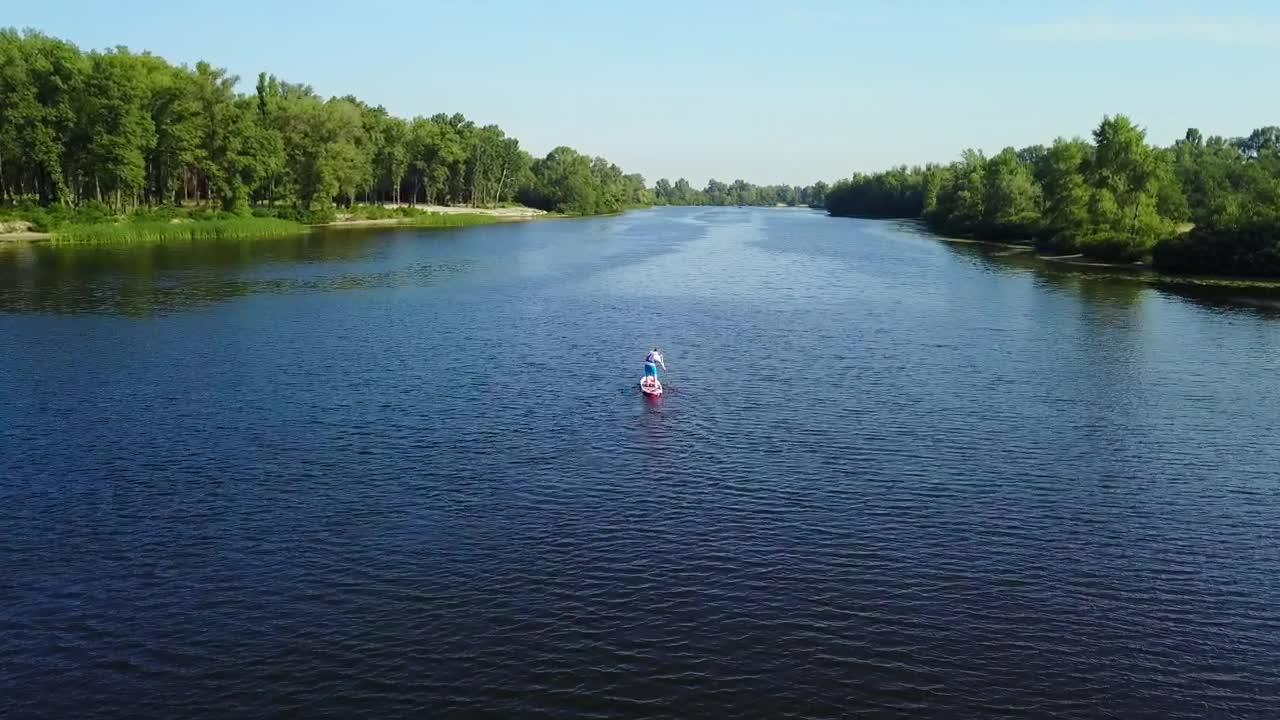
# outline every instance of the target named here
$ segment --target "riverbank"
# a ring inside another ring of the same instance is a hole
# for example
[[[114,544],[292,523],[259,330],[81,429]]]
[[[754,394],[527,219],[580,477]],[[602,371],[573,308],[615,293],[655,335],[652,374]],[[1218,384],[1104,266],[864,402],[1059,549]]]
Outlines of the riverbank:
[[[49,233],[33,231],[31,222],[24,220],[0,221],[0,243],[7,242],[16,242],[46,240],[50,237]]]
[[[306,226],[296,222],[274,218],[247,217],[165,222],[124,222],[68,225],[52,232],[50,241],[62,243],[138,243],[244,239],[279,237],[306,233]]]
[[[358,206],[351,211],[327,214],[331,218],[318,222],[304,222],[276,217],[241,217],[213,214],[209,217],[192,216],[200,209],[175,209],[176,216],[148,221],[149,215],[118,216],[93,222],[72,222],[44,231],[38,231],[33,221],[17,219],[0,222],[0,243],[55,241],[78,242],[151,241],[209,239],[232,237],[275,236],[305,232],[310,228],[332,229],[389,226],[402,226],[422,228],[447,228],[564,217],[559,214],[522,206],[479,208],[435,205]]]
[[[518,222],[563,216],[538,209],[521,206],[490,208],[478,208],[434,205],[415,206],[384,204],[379,206],[362,206],[355,212],[339,212],[331,222],[311,223],[310,226],[329,229],[389,226],[433,227],[460,227],[508,222]]]
[[[1047,262],[1080,267],[1089,267],[1138,270],[1152,270],[1150,264],[1141,261],[1127,262],[1109,262],[1097,260],[1081,254],[1072,254],[1057,256],[1037,255],[1038,259]]]
[[[0,243],[13,242],[31,242],[49,240],[52,234],[45,233],[25,231],[23,232],[13,232],[0,234]]]
[[[1079,254],[1059,256],[1038,254],[1032,246],[942,236],[925,230],[929,236],[948,244],[989,248],[983,255],[993,258],[1005,258],[1027,268],[1053,269],[1057,273],[1080,272],[1082,276],[1098,280],[1123,280],[1156,286],[1213,288],[1219,290],[1248,290],[1272,292],[1280,292],[1280,279],[1275,279],[1241,276],[1182,274],[1163,272],[1154,268],[1148,263],[1139,262],[1129,263],[1098,261]],[[1280,307],[1280,301],[1260,300],[1256,298],[1232,298],[1236,301],[1257,306]]]
[[[987,257],[1004,257],[1064,272],[1078,270],[1099,278],[1126,279],[1155,285],[1211,287],[1225,289],[1229,288],[1280,291],[1280,278],[1207,274],[1174,273],[1160,270],[1147,262],[1108,262],[1095,259],[1082,254],[1048,255],[1037,252],[1031,243],[1012,243],[945,236],[931,229],[921,220],[889,219],[900,227],[909,228],[921,236],[950,244],[988,248]]]
[[[450,214],[469,214],[488,215],[508,219],[529,219],[553,215],[544,210],[522,206],[508,206],[492,208],[480,208],[464,206],[432,205],[414,205],[385,203],[377,206],[389,210],[414,210],[427,213]]]
[[[1095,259],[1079,253],[1063,255],[1046,255],[1038,253],[1032,245],[949,237],[928,231],[944,242],[959,244],[979,245],[987,247],[998,248],[1002,251],[994,255],[1033,255],[1038,260],[1049,263],[1081,267],[1139,270],[1154,270],[1148,262],[1108,262]]]

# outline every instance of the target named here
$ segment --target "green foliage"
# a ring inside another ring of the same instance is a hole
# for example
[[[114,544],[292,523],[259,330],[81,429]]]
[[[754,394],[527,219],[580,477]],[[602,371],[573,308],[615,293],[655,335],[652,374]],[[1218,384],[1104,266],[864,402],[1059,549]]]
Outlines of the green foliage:
[[[758,186],[739,179],[728,185],[712,178],[703,190],[694,189],[688,181],[682,178],[673,183],[664,177],[658,181],[650,193],[651,204],[665,205],[698,206],[704,205],[723,206],[737,205],[746,206],[822,206],[828,187],[824,181],[804,188],[786,185]]]
[[[82,140],[76,165],[92,172],[100,200],[103,185],[115,196],[115,204],[120,205],[121,194],[133,195],[143,190],[145,179],[144,149],[155,145],[154,128],[145,104],[146,92],[145,75],[135,71],[136,62],[124,48],[103,54],[92,53],[88,56],[89,67],[81,87],[80,106],[77,113],[78,135]]]
[[[637,174],[626,175],[615,165],[602,158],[591,158],[568,147],[561,146],[554,149],[545,157],[533,161],[530,168],[533,184],[519,194],[520,200],[529,206],[572,215],[587,215],[619,212],[627,208],[652,204],[652,194],[645,186],[643,177]]]
[[[1106,262],[1134,262],[1142,260],[1150,248],[1148,244],[1132,235],[1112,233],[1102,229],[1093,229],[1086,231],[1065,230],[1054,235],[1048,246],[1061,252],[1071,252],[1083,254],[1091,258]]]
[[[1206,139],[1194,128],[1170,149],[1148,146],[1144,131],[1123,115],[1105,117],[1092,134],[1092,141],[1058,139],[1050,147],[1007,148],[992,158],[970,149],[949,166],[905,167],[871,175],[858,174],[836,183],[826,195],[826,207],[832,215],[921,218],[940,232],[989,240],[1034,241],[1041,250],[1058,253],[1081,253],[1100,260],[1126,262],[1144,259],[1159,245],[1165,267],[1175,267],[1174,257],[1186,256],[1197,243],[1208,243],[1207,254],[1231,259],[1214,261],[1213,267],[1237,267],[1251,263],[1270,269],[1265,250],[1254,247],[1267,228],[1280,227],[1280,128],[1263,128],[1237,140]],[[1178,228],[1188,220],[1216,229],[1175,238]]]
[[[1272,221],[1251,223],[1229,228],[1197,227],[1189,233],[1163,239],[1156,243],[1152,252],[1154,267],[1159,270],[1174,273],[1280,277],[1280,223]]]
[[[36,232],[47,233],[55,226],[56,220],[48,209],[37,206],[27,206],[20,209],[0,210],[0,224],[10,223],[14,221],[25,222],[30,225],[30,230]]]
[[[927,218],[935,226],[955,235],[973,235],[982,227],[986,213],[985,205],[988,184],[986,178],[987,160],[981,152],[966,149],[960,162],[953,164],[938,190],[937,203],[933,211]],[[916,173],[917,177],[922,177],[921,173]]]
[[[116,216],[143,207],[202,205],[239,216],[288,207],[307,222],[331,218],[334,206],[352,207],[359,203],[436,204],[490,207],[508,204],[522,196],[544,198],[575,213],[608,212],[653,201],[641,178],[598,158],[553,179],[535,176],[532,157],[497,125],[480,126],[458,113],[403,120],[350,96],[324,99],[307,86],[260,73],[250,95],[236,93],[237,77],[206,62],[176,67],[150,54],[134,54],[124,48],[84,53],[73,45],[36,33],[0,28],[0,206],[77,207],[91,200],[106,204]],[[40,223],[54,228],[60,221],[52,211]],[[588,190],[579,184],[589,175]]]
[[[852,215],[866,217],[894,217],[917,216],[921,213],[924,202],[924,189],[920,176],[903,166],[886,172],[872,175],[856,174],[851,179],[838,181],[826,195],[825,199],[828,209],[834,207],[833,214]]]
[[[96,201],[87,201],[78,207],[66,206],[60,204],[42,207],[30,201],[24,201],[0,214],[2,218],[28,221],[32,226],[32,230],[39,232],[48,232],[58,227],[109,222],[114,221],[114,216],[110,208],[104,204]]]
[[[72,160],[83,146],[85,140],[77,137],[77,110],[87,69],[86,59],[74,45],[34,32],[19,33],[11,29],[0,31],[0,148],[9,178],[0,177],[0,193],[14,197],[12,178],[18,180],[18,196],[34,196],[44,206],[69,201],[71,182],[80,175]]]
[[[424,214],[420,211],[406,207],[387,207],[379,205],[357,205],[347,210],[353,218],[364,220],[402,219]]]
[[[1093,147],[1080,139],[1068,140],[1059,137],[1045,153],[1039,165],[1044,200],[1043,225],[1056,230],[1066,228],[1079,228],[1088,225],[1090,191],[1085,175],[1087,164],[1092,161]]]
[[[274,218],[307,225],[316,225],[334,223],[337,219],[337,209],[331,206],[307,209],[301,207],[255,208],[252,212],[253,217],[266,218]]]
[[[1014,148],[1007,148],[987,162],[984,177],[984,188],[982,224],[988,234],[1006,232],[1014,236],[1027,236],[1035,233],[1041,221],[1042,192],[1039,184],[1034,179],[1030,162],[1022,160]]]

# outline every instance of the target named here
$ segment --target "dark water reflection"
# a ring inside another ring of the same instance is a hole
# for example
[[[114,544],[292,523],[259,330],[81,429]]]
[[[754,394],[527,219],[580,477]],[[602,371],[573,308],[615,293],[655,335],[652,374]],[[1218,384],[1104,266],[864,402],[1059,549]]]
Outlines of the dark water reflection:
[[[947,244],[895,223],[835,220],[804,211],[704,209],[638,211],[621,217],[436,231],[343,232],[282,240],[180,246],[0,248],[0,717],[977,717],[1274,718],[1280,702],[1280,449],[1274,439],[1280,317],[1215,290],[1055,266],[977,246]],[[645,347],[667,348],[672,394],[646,403],[635,387]]]
[[[993,272],[1011,274],[1022,272],[1034,273],[1045,288],[1061,288],[1104,304],[1137,303],[1153,289],[1173,297],[1189,300],[1213,309],[1219,309],[1227,312],[1256,310],[1272,316],[1280,309],[1280,284],[1260,280],[1207,277],[1172,277],[1138,269],[1080,266],[1045,261],[1037,258],[1034,252],[976,243],[939,241],[959,257]],[[933,239],[927,232],[914,223],[900,223],[903,234]]]
[[[90,245],[29,244],[0,249],[0,312],[114,313],[132,315],[179,311],[253,294],[324,291],[431,283],[442,275],[467,271],[464,263],[420,263],[402,267],[383,267],[370,259],[371,245],[387,231],[342,230],[313,232],[308,235],[278,239]],[[458,231],[437,231],[443,238]]]

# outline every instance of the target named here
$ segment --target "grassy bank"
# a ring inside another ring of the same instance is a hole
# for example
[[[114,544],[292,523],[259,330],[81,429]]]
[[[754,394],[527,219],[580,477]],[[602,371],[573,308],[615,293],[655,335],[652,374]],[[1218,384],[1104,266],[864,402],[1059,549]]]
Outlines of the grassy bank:
[[[206,207],[179,207],[169,206],[135,209],[127,213],[116,213],[101,203],[87,202],[78,207],[41,207],[29,205],[0,208],[0,239],[51,240],[66,242],[153,242],[282,236],[304,232],[308,226],[349,227],[388,225],[427,228],[455,228],[548,217],[548,213],[521,207],[482,209],[439,207],[386,207],[378,205],[357,205],[345,208],[326,207],[308,210],[292,207],[256,208],[235,213],[216,210]]]
[[[498,207],[470,207],[427,205],[402,205],[356,204],[351,206],[314,208],[309,210],[291,207],[267,208],[255,208],[251,213],[256,217],[274,217],[291,220],[309,225],[328,225],[379,222],[390,224],[396,221],[427,227],[450,227],[506,220],[532,219],[549,215],[545,211],[507,203]],[[439,216],[469,216],[470,220],[457,221],[441,220]]]
[[[288,236],[305,232],[307,227],[295,222],[271,218],[234,218],[187,221],[152,222],[111,222],[88,224],[72,224],[53,230],[50,238],[56,242],[81,243],[116,242],[152,242],[239,239]]]

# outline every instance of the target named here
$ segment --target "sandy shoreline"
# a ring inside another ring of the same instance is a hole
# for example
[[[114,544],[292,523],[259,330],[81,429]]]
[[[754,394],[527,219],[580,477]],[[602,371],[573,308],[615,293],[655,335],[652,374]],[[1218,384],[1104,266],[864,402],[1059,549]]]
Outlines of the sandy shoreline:
[[[1053,256],[1036,253],[1034,247],[1030,245],[1005,243],[1001,242],[938,236],[943,242],[980,245],[1002,248],[1006,251],[996,255],[1034,254],[1038,260],[1050,263],[1083,267],[1105,268],[1131,270],[1147,270],[1151,269],[1146,263],[1138,262],[1110,262],[1095,260],[1081,254],[1073,254]]]
[[[981,245],[1005,248],[1014,250],[1031,252],[1035,249],[1030,245],[1026,244],[1018,244],[995,241],[980,240],[968,238],[960,238],[944,236],[945,235],[934,234],[935,237],[945,242],[951,243]]]
[[[1047,262],[1084,267],[1094,267],[1120,269],[1130,269],[1137,270],[1150,269],[1146,263],[1140,262],[1131,262],[1127,263],[1099,261],[1090,259],[1082,254],[1071,254],[1073,255],[1054,256],[1036,255],[1039,259]]]
[[[8,242],[35,241],[47,240],[51,238],[50,233],[42,233],[36,232],[25,231],[21,232],[0,234],[0,243]]]
[[[33,231],[30,222],[23,220],[13,220],[9,221],[0,221],[0,242],[31,241],[47,239],[51,236],[47,233]]]
[[[418,205],[412,206],[406,204],[382,203],[380,207],[391,210],[411,208],[424,213],[447,214],[464,214],[487,215],[503,218],[514,218],[519,219],[540,217],[548,214],[546,211],[534,208],[522,207],[481,208],[462,206]],[[359,220],[354,222],[380,222]],[[339,210],[338,217],[342,217],[343,213]]]
[[[417,205],[415,209],[433,213],[470,214],[479,214],[492,215],[500,217],[538,217],[548,214],[546,211],[534,208],[520,207],[479,208],[459,206]],[[406,205],[384,204],[384,208],[392,209],[410,206]]]
[[[522,207],[498,208],[478,208],[443,206],[429,206],[419,205],[414,208],[425,214],[464,214],[493,216],[497,222],[506,222],[530,220],[554,216],[542,210]],[[372,219],[354,218],[340,214],[334,222],[311,225],[310,227],[339,228],[344,227],[393,226],[404,224],[414,224],[415,216]],[[397,206],[388,204],[382,207],[389,209],[408,207],[404,205]]]

